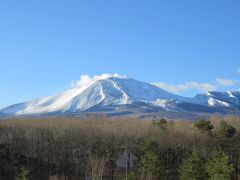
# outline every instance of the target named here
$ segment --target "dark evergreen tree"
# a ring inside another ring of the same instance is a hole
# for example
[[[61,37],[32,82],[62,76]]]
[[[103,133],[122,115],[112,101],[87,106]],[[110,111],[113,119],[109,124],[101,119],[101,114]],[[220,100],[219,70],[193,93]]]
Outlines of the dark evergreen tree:
[[[184,160],[183,161],[180,167],[179,174],[180,172],[180,179],[183,180],[201,180],[206,179],[206,171],[204,166],[204,162],[195,150]]]
[[[142,153],[141,160],[141,172],[144,177],[144,179],[148,179],[155,180],[160,179],[162,167],[161,159],[159,153],[158,148],[156,143],[150,141],[146,141],[143,146],[142,149],[143,155]]]
[[[28,180],[29,178],[29,172],[26,168],[22,167],[19,173],[19,174],[16,175],[14,179],[17,180]]]
[[[214,127],[211,122],[212,121],[201,119],[199,120],[197,120],[194,124],[194,125],[200,132],[205,133],[211,133]]]
[[[135,173],[134,172],[130,172],[127,178],[127,180],[137,180],[138,179]]]
[[[220,124],[217,130],[217,136],[221,138],[231,138],[235,135],[237,131],[236,132],[236,128],[235,128],[231,125],[226,122],[227,121],[222,120],[220,123]]]
[[[214,151],[211,155],[207,163],[206,164],[206,169],[210,180],[227,180],[231,179],[231,176],[234,170],[234,168],[229,163],[229,159],[228,155],[227,155],[223,152]]]

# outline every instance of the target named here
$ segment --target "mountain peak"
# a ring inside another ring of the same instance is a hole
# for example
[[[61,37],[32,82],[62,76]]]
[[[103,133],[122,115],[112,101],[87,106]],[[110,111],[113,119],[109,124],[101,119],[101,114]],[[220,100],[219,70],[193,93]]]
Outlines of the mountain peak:
[[[91,77],[88,75],[82,75],[78,81],[74,81],[73,80],[72,85],[74,88],[78,88],[89,87],[89,86],[97,81],[104,80],[111,78],[127,79],[129,77],[122,75],[120,75],[116,73],[114,74],[108,74],[96,75],[92,77]]]
[[[67,91],[55,95],[37,99],[13,105],[0,110],[0,115],[7,116],[32,115],[59,115],[63,114],[66,115],[74,113],[75,114],[80,114],[86,112],[103,112],[107,111],[113,113],[117,113],[120,109],[124,109],[125,112],[130,112],[133,107],[138,111],[142,111],[146,113],[154,111],[155,112],[168,111],[169,113],[176,112],[182,113],[191,112],[202,112],[200,113],[210,112],[214,113],[217,112],[224,113],[230,110],[235,113],[239,113],[240,97],[240,92],[220,92],[214,91],[207,94],[200,94],[192,98],[188,98],[172,94],[154,85],[117,74],[101,74],[103,75],[90,77],[91,76],[85,75],[81,76],[80,80],[73,82],[73,88]]]

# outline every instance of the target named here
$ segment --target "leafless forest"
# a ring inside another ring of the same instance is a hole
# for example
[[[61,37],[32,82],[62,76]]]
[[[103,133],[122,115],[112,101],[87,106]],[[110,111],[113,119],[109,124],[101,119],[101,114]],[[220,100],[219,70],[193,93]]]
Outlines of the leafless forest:
[[[109,179],[147,179],[184,179],[188,171],[186,168],[188,158],[195,152],[202,160],[206,165],[206,175],[195,179],[211,179],[214,170],[207,168],[211,158],[211,154],[216,151],[224,153],[227,158],[228,174],[222,179],[239,179],[240,145],[240,119],[237,117],[213,117],[208,120],[196,121],[201,123],[178,120],[180,121],[165,121],[164,119],[157,121],[150,120],[124,119],[111,120],[103,118],[79,119],[81,118],[60,118],[12,119],[2,120],[0,123],[0,157],[1,155],[0,167],[1,179],[5,180],[20,179],[49,179],[53,180],[62,179],[87,179],[92,180]],[[126,161],[123,160],[122,165],[118,165],[123,152],[127,152]]]

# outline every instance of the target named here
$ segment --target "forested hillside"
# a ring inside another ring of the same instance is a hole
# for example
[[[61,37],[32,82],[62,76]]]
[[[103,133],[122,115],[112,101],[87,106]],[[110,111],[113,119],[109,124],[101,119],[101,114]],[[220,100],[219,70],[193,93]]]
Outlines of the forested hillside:
[[[9,119],[0,121],[0,179],[8,180],[15,179],[87,179],[95,180],[106,179],[126,179],[133,180],[137,179],[148,180],[162,180],[181,179],[185,180],[200,179],[217,179],[222,180],[233,179],[237,180],[239,178],[240,150],[240,119],[237,117],[213,117],[208,120],[197,120],[192,122],[180,121],[170,121],[163,119],[158,121],[146,120],[142,121],[135,119],[128,119],[108,120],[103,118],[99,119],[56,118],[26,119]]]

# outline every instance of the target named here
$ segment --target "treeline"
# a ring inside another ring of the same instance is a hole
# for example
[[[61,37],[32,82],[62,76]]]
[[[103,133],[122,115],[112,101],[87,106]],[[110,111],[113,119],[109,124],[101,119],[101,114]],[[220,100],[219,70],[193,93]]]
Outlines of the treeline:
[[[178,121],[167,121],[163,119],[158,121],[147,120],[143,121],[132,119],[109,120],[103,119],[52,118],[30,119],[11,119],[0,121],[0,179],[8,180],[17,179],[89,179],[93,180],[110,179],[123,179],[134,180],[140,179],[145,180],[168,180],[175,179],[190,180],[194,179],[198,180],[207,179],[218,180],[239,179],[240,151],[240,121],[237,117],[227,118],[215,117],[208,120],[198,120],[194,122]],[[123,151],[127,151],[126,168],[117,165]],[[131,162],[130,154],[135,157],[133,162]]]

